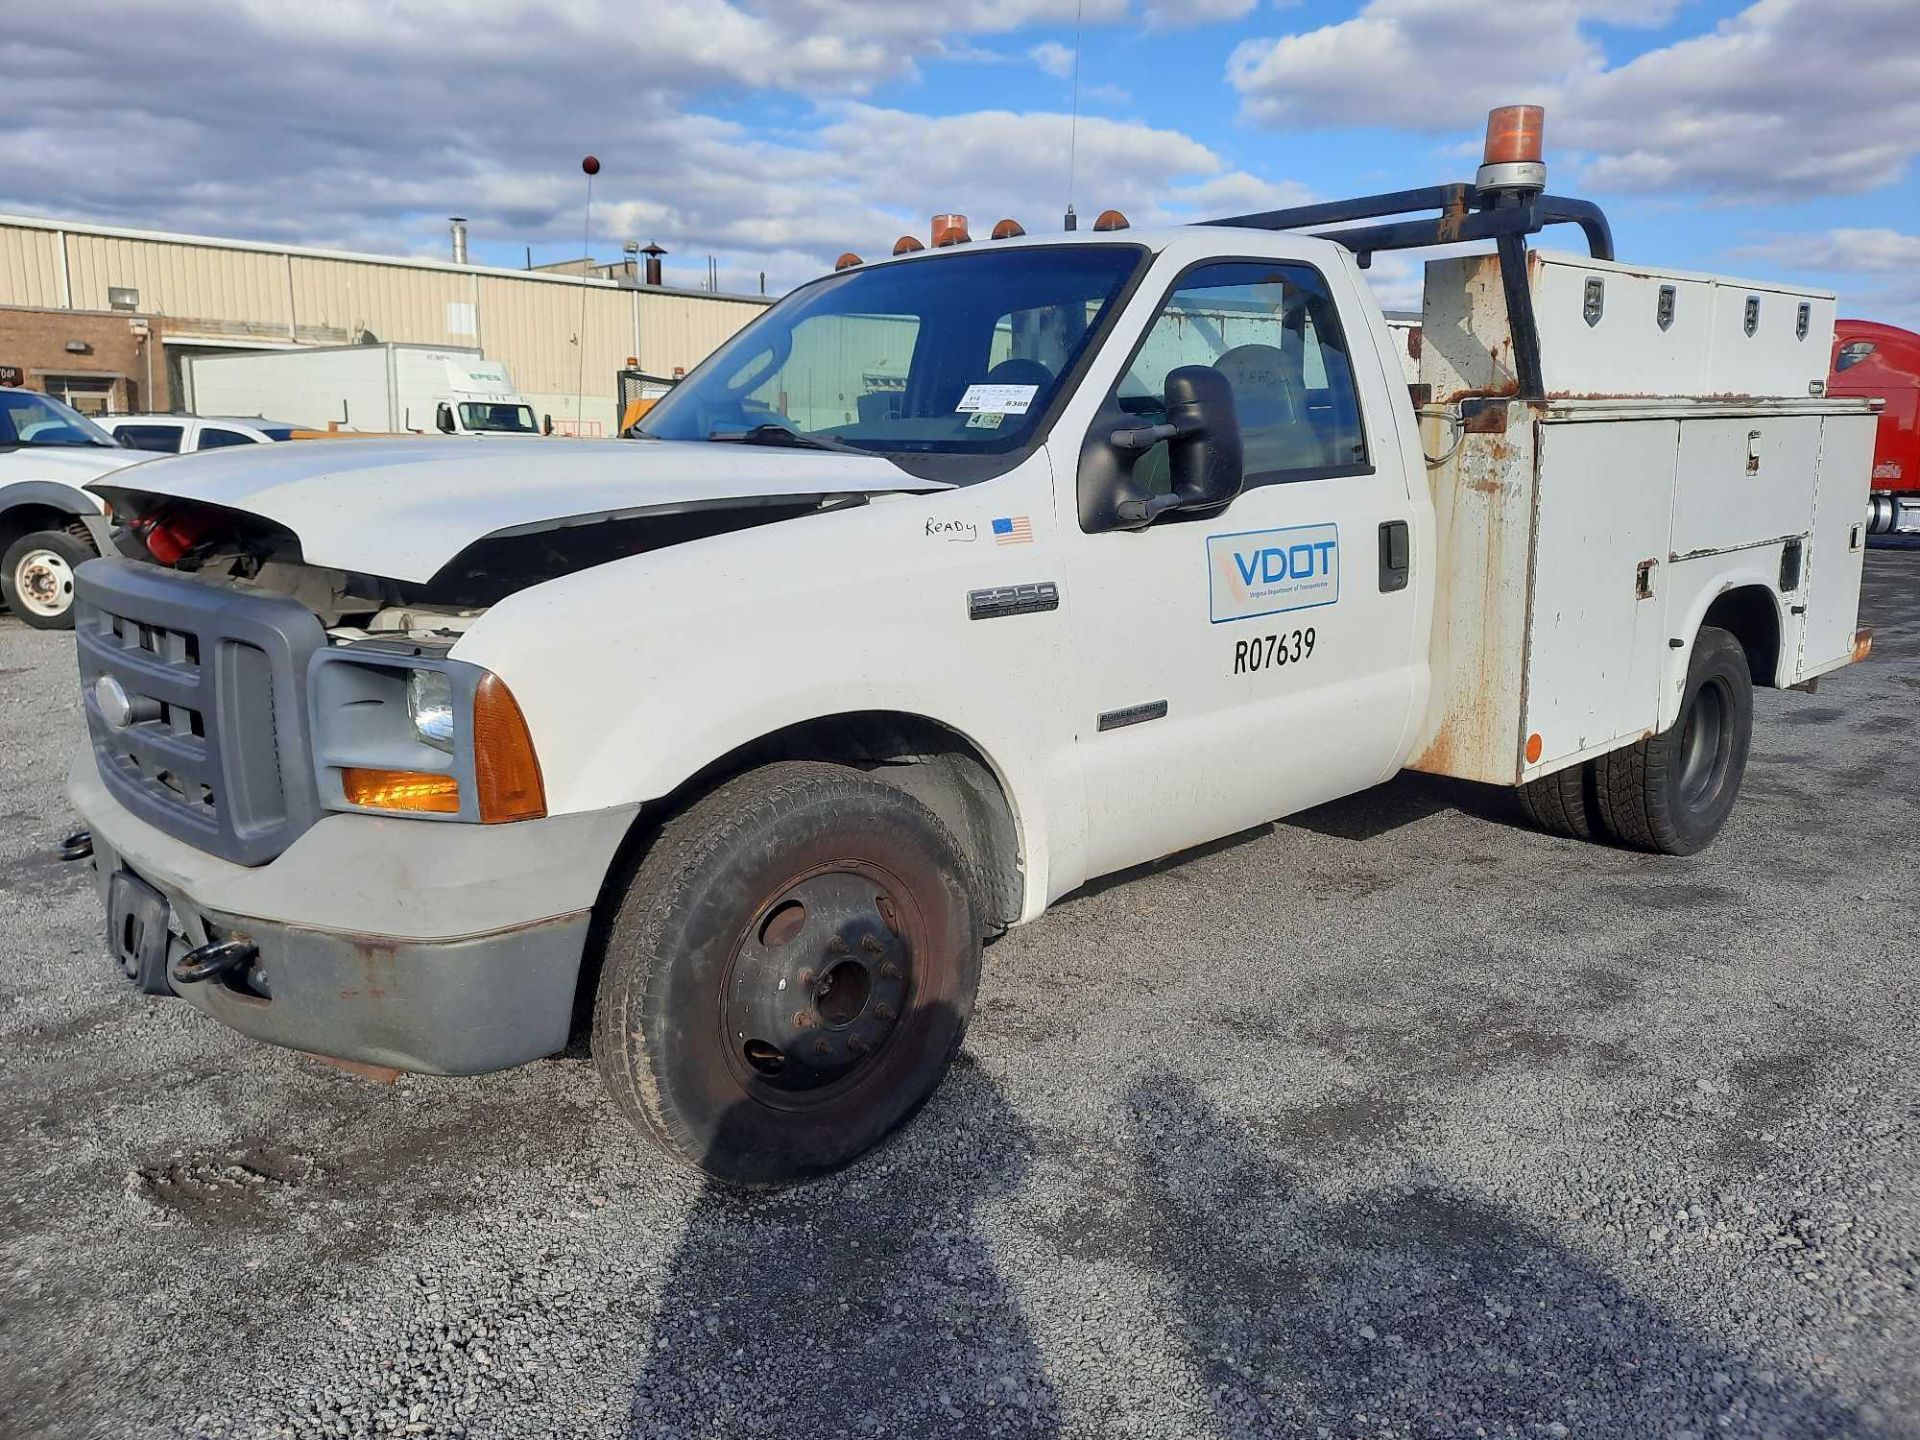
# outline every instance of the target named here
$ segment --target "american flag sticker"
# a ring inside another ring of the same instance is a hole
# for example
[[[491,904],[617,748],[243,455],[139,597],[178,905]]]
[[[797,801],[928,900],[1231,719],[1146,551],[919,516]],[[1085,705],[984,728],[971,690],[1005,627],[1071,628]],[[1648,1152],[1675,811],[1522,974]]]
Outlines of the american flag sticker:
[[[1030,518],[1024,515],[1008,517],[999,517],[992,520],[991,527],[994,540],[997,545],[1027,544],[1032,543],[1033,537]]]

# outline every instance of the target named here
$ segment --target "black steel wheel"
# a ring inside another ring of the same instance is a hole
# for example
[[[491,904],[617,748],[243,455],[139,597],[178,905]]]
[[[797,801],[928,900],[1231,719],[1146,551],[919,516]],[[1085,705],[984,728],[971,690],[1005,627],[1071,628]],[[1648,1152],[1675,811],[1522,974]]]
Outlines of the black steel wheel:
[[[963,1036],[978,979],[981,936],[959,846],[934,814],[910,795],[849,768],[791,761],[736,777],[667,824],[633,877],[608,927],[592,1044],[605,1084],[637,1128],[675,1158],[732,1184],[769,1185],[790,1182],[846,1165],[905,1121],[936,1088]]]
[[[1746,652],[1731,633],[1706,627],[1695,640],[1679,716],[1669,729],[1597,760],[1597,799],[1606,828],[1624,845],[1677,856],[1697,853],[1716,837],[1737,799],[1749,751],[1752,720],[1752,687]]]

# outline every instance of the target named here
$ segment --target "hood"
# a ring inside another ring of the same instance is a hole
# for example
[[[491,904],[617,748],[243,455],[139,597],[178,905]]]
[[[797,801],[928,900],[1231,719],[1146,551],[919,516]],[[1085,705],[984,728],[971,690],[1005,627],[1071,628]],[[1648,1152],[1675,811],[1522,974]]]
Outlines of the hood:
[[[59,481],[79,486],[90,480],[145,461],[168,458],[160,453],[90,445],[62,446],[23,446],[0,448],[0,485],[18,479]]]
[[[120,490],[209,503],[268,519],[297,536],[305,563],[406,581],[427,582],[462,551],[479,540],[614,519],[805,497],[949,489],[945,482],[916,479],[883,458],[729,443],[434,437],[402,440],[312,440],[230,448],[180,457],[139,472],[136,483],[107,482],[93,487],[108,495]]]

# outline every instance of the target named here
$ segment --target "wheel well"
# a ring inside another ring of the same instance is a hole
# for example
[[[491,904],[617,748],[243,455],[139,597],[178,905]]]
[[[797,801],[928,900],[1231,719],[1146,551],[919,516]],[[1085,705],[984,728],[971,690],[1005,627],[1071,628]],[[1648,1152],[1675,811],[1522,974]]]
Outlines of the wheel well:
[[[30,503],[12,506],[0,512],[0,552],[23,536],[39,531],[70,533],[85,539],[90,546],[93,542],[79,516],[50,505]]]
[[[1750,585],[1730,590],[1714,599],[1702,620],[1702,627],[1716,627],[1731,633],[1739,642],[1745,652],[1754,686],[1775,686],[1780,647],[1780,621],[1773,595],[1765,586]]]
[[[1010,804],[996,774],[977,747],[961,734],[926,718],[898,712],[856,712],[799,723],[754,740],[711,762],[662,799],[643,805],[607,872],[595,911],[575,996],[573,1035],[577,1043],[589,1025],[607,929],[621,897],[662,827],[720,784],[740,773],[782,760],[820,760],[860,769],[915,796],[940,818],[959,842],[967,859],[986,935],[998,935],[1017,918],[1024,904],[1024,882],[1018,830]]]

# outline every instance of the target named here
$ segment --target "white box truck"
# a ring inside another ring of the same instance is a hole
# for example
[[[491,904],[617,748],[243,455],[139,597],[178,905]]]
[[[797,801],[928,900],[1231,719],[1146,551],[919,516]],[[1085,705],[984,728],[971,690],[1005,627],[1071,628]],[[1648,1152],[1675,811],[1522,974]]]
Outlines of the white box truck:
[[[420,1072],[489,1071],[560,1050],[578,997],[592,1002],[596,1062],[625,1115],[672,1156],[732,1183],[775,1184],[846,1163],[904,1121],[933,1090],[963,1038],[987,939],[1094,878],[1382,783],[1407,766],[1512,788],[1545,830],[1675,856],[1712,842],[1743,782],[1756,686],[1798,689],[1868,653],[1856,616],[1875,415],[1869,401],[1821,398],[1833,297],[1617,265],[1598,209],[1547,194],[1537,149],[1507,147],[1503,120],[1476,181],[1166,229],[1020,235],[852,263],[784,298],[657,402],[636,440],[555,447],[394,442],[216,452],[105,479],[125,554],[80,567],[79,665],[89,737],[71,772],[118,964],[134,982],[271,1043]],[[1478,240],[1497,251],[1429,267],[1416,392],[1362,270],[1374,252]],[[1565,222],[1584,230],[1588,254],[1528,254],[1527,236]],[[153,532],[194,543],[176,570],[141,561]]]
[[[265,415],[312,428],[375,433],[441,433],[463,435],[531,435],[541,433],[532,408],[519,396],[503,362],[486,360],[479,350],[386,342],[380,344],[192,356],[185,363],[190,403],[197,414]]]

